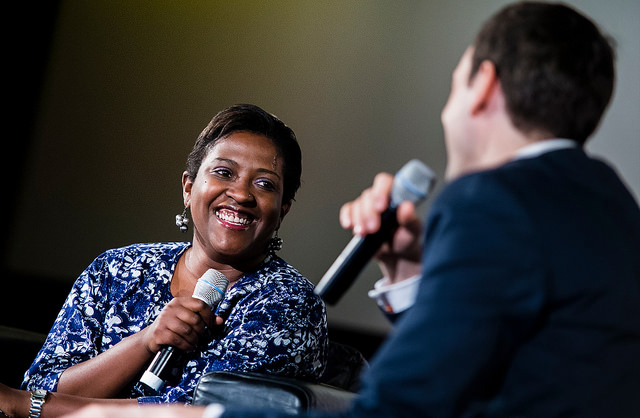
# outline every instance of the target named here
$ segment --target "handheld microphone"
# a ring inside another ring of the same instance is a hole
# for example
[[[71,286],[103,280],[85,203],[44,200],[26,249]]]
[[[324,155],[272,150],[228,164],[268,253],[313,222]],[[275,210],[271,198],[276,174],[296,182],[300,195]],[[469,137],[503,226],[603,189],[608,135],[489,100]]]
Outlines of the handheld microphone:
[[[141,377],[137,387],[144,395],[155,395],[163,388],[166,383],[180,375],[183,367],[183,353],[178,349],[172,346],[165,346],[158,352],[148,368]],[[209,269],[197,282],[194,290],[193,297],[202,300],[213,310],[220,302],[224,297],[229,281],[222,273],[214,269]]]
[[[425,199],[435,183],[435,173],[420,161],[415,159],[405,164],[395,176],[388,209],[381,214],[381,225],[378,232],[364,236],[354,236],[319,282],[314,291],[327,303],[331,305],[335,304],[352,284],[360,273],[383,243],[390,238],[393,232],[398,226],[396,215],[396,208],[404,201],[418,202]]]

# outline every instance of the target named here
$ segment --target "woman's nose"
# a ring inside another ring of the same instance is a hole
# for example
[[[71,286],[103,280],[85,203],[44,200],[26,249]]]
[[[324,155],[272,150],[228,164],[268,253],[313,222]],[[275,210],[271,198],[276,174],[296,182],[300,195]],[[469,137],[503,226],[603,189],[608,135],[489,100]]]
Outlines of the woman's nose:
[[[227,190],[227,195],[233,199],[239,204],[245,204],[243,205],[251,204],[255,203],[255,198],[251,192],[251,185],[249,182],[241,181],[236,181],[229,186]]]

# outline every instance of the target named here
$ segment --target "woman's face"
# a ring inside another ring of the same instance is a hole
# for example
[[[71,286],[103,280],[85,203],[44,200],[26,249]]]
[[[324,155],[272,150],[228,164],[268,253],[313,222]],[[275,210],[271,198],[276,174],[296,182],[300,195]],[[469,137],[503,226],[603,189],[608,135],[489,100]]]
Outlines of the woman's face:
[[[235,132],[217,142],[205,157],[194,181],[183,174],[183,185],[185,204],[190,207],[194,228],[194,245],[201,245],[211,258],[228,263],[261,261],[266,253],[267,243],[290,208],[290,203],[282,204],[284,183],[283,163],[272,140],[262,135],[246,132]]]

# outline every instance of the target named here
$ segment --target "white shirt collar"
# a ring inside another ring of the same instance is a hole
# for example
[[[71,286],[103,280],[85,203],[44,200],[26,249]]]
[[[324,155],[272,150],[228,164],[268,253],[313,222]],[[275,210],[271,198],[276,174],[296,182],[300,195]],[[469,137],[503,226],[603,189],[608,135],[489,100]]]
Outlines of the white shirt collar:
[[[558,139],[552,139],[539,141],[524,147],[517,151],[514,156],[514,160],[525,158],[532,158],[544,154],[544,153],[561,149],[574,148],[578,146],[577,142],[569,139],[560,138]]]

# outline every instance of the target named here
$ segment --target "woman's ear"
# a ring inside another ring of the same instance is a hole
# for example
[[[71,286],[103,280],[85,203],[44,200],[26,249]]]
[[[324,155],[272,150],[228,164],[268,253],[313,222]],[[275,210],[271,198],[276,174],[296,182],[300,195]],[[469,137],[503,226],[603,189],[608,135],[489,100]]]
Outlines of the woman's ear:
[[[278,226],[276,229],[279,229],[282,222],[284,218],[287,214],[291,208],[292,204],[292,199],[287,202],[282,204],[279,221]]]
[[[189,175],[187,171],[184,171],[182,177],[182,185],[184,205],[186,208],[191,199],[191,192],[193,184],[193,179]]]

